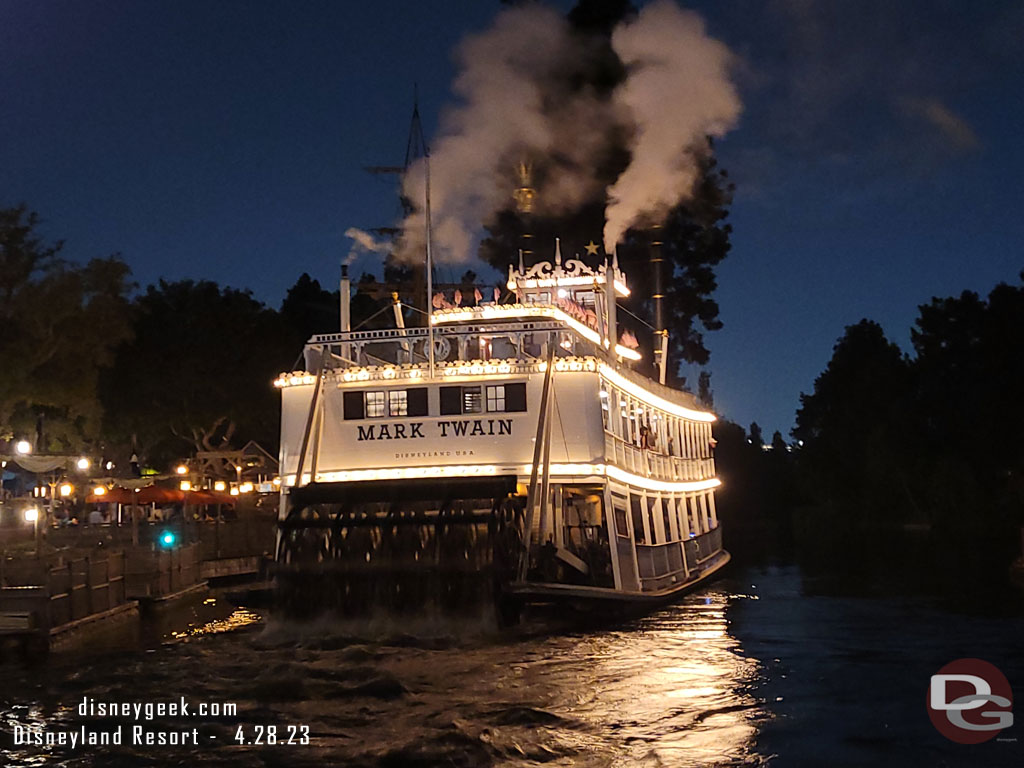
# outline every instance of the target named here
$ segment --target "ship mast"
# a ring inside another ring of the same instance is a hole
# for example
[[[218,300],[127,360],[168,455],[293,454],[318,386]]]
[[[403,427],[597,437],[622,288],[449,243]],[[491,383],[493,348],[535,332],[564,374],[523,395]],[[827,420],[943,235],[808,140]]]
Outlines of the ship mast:
[[[425,172],[425,228],[426,244],[425,248],[427,293],[426,298],[429,371],[429,376],[433,379],[435,372],[435,353],[433,329],[432,304],[433,289],[432,270],[432,257],[431,242],[432,238],[430,196],[430,177],[429,150],[424,144],[424,153],[423,157]]]

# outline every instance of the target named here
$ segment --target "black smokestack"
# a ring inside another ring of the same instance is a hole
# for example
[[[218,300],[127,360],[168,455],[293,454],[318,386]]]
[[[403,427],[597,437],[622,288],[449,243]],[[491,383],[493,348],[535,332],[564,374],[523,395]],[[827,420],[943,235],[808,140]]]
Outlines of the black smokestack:
[[[654,335],[654,353],[653,358],[656,371],[660,371],[665,362],[661,359],[663,354],[662,339],[667,332],[664,310],[665,305],[664,266],[662,231],[661,225],[653,225],[650,231],[649,240],[649,261],[651,268],[652,290],[652,307],[655,330]]]

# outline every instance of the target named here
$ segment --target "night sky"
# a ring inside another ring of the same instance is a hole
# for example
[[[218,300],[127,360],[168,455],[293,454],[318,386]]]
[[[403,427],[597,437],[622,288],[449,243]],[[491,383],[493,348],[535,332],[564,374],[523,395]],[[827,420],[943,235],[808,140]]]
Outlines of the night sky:
[[[486,28],[501,5],[483,0],[447,0],[443,3],[235,2],[55,2],[0,0],[0,207],[25,202],[44,217],[46,237],[66,240],[65,256],[77,261],[120,251],[142,286],[158,279],[206,278],[246,289],[275,307],[303,270],[330,286],[350,246],[345,229],[390,225],[398,213],[393,182],[367,174],[362,166],[402,163],[415,81],[428,137],[450,96],[452,48],[465,33]],[[1024,3],[775,0],[690,3],[740,59],[735,77],[745,105],[738,127],[718,144],[718,157],[737,185],[732,253],[718,271],[722,329],[709,337],[716,409],[734,421],[789,432],[801,390],[809,391],[845,326],[869,316],[906,349],[918,304],[967,289],[985,293],[999,281],[1015,282],[1024,264],[1024,156],[1019,129],[1024,110]],[[356,263],[355,274],[374,266],[366,255]]]

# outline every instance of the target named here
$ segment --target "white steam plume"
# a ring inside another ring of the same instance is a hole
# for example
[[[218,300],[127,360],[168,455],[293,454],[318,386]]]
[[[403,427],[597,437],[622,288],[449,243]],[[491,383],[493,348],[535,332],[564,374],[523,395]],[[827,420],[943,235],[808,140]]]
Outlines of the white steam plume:
[[[390,247],[388,243],[383,241],[378,240],[370,233],[354,227],[350,227],[345,231],[344,236],[350,238],[353,242],[345,262],[346,266],[352,263],[357,257],[363,253],[377,253],[386,254]]]
[[[502,11],[491,28],[464,40],[455,53],[460,72],[452,88],[463,103],[443,116],[441,135],[432,148],[430,164],[434,250],[441,259],[464,260],[472,257],[471,249],[480,225],[508,203],[516,180],[511,169],[529,150],[544,155],[552,150],[553,134],[545,113],[544,83],[550,79],[571,46],[567,23],[557,12],[537,4]],[[423,165],[421,161],[410,168],[403,182],[404,193],[420,209],[404,221],[402,252],[409,259],[421,258],[424,233],[423,215],[424,185]]]
[[[608,253],[632,224],[661,216],[691,192],[706,135],[721,135],[735,123],[741,105],[727,74],[732,57],[725,45],[706,36],[701,18],[665,0],[647,6],[634,22],[616,28],[611,43],[628,71],[627,79],[606,99],[587,87],[572,86],[572,75],[591,54],[596,41],[573,33],[565,18],[541,4],[528,4],[501,11],[490,29],[466,38],[455,51],[459,73],[452,87],[460,103],[443,115],[440,134],[430,155],[434,255],[442,261],[470,260],[480,228],[511,204],[519,161],[536,161],[537,213],[542,216],[573,212],[605,192],[608,200],[604,237]],[[418,209],[403,222],[398,256],[410,261],[424,258],[424,167],[422,161],[412,165],[403,180],[403,193]],[[630,135],[631,163],[611,187],[603,191],[596,169],[622,134]]]
[[[732,55],[724,44],[707,36],[702,19],[695,13],[683,10],[669,0],[660,0],[644,8],[635,22],[623,25],[613,31],[612,46],[629,72],[626,81],[617,88],[613,98],[629,113],[634,128],[629,166],[609,189],[604,236],[605,251],[610,253],[628,228],[642,218],[662,218],[675,203],[691,194],[698,172],[696,153],[701,151],[706,135],[721,136],[736,123],[742,104],[728,76]]]

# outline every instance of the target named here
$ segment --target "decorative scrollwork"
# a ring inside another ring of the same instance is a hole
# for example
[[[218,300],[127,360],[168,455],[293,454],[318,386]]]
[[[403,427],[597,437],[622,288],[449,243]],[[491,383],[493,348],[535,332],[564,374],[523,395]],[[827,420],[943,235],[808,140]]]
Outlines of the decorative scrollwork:
[[[446,337],[434,337],[434,354],[435,360],[446,360],[451,352],[451,345],[449,341]],[[424,340],[422,346],[422,353],[424,357],[429,357],[429,340]]]

